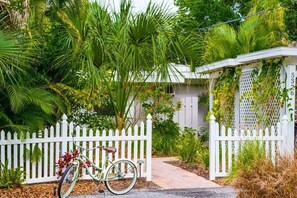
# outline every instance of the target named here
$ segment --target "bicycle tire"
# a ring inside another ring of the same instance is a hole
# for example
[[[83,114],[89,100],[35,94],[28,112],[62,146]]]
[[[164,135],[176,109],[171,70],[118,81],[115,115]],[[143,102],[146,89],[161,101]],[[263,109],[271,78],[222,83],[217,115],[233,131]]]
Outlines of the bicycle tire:
[[[128,160],[119,160],[115,162],[108,168],[108,169],[106,173],[105,180],[104,182],[107,189],[112,193],[116,195],[122,195],[128,193],[134,186],[136,182],[137,176],[137,169],[133,162],[132,162]]]
[[[71,163],[66,169],[63,174],[59,182],[58,191],[58,197],[61,198],[65,198],[69,196],[73,189],[76,183],[78,176],[78,171],[79,166],[76,164]],[[68,188],[66,187],[66,191],[67,190],[64,194],[64,188],[62,187],[66,186],[66,184],[66,183],[70,185],[69,186]],[[69,178],[69,175],[70,173],[75,174],[77,174],[77,175],[72,175],[72,178]],[[71,179],[71,181],[67,181],[70,179]],[[70,172],[73,171],[75,172]]]

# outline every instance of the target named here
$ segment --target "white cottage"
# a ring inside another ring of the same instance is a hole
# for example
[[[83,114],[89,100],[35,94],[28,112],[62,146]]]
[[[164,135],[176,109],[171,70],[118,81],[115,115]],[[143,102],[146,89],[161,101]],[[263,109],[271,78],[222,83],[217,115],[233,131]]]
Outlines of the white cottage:
[[[168,78],[164,81],[160,81],[154,74],[149,77],[146,82],[151,83],[160,82],[169,83],[168,87],[166,91],[174,96],[173,100],[182,102],[182,106],[181,110],[175,113],[174,117],[174,121],[178,123],[182,129],[185,127],[192,127],[198,131],[204,127],[208,127],[208,123],[204,119],[205,115],[207,112],[206,106],[198,105],[198,96],[207,92],[208,87],[206,86],[206,82],[209,77],[207,74],[199,74],[190,71],[190,67],[185,65],[181,65],[171,64],[170,67],[171,67]],[[135,101],[134,106],[130,111],[130,116],[136,118],[140,117],[143,112],[140,102]]]

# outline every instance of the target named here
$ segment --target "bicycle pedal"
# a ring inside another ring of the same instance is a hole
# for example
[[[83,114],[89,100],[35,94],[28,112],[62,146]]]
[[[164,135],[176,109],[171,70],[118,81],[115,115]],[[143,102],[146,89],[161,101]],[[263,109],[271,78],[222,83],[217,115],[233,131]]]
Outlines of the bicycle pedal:
[[[100,193],[104,193],[104,190],[100,189],[99,192]]]

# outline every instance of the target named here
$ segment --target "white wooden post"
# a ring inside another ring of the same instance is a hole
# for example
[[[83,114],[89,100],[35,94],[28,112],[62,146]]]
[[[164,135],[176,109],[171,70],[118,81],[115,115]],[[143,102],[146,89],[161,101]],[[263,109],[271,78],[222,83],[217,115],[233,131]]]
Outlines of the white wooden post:
[[[296,65],[287,65],[286,68],[287,75],[286,82],[286,89],[289,89],[288,95],[289,99],[286,103],[285,108],[286,108],[285,113],[288,117],[288,125],[287,132],[288,130],[287,137],[288,135],[287,144],[287,150],[288,154],[293,154],[294,150],[295,130],[294,131],[295,125],[294,121],[295,105],[295,86],[296,78],[295,74],[296,70]]]
[[[281,132],[283,137],[283,141],[281,151],[282,156],[284,154],[292,154],[294,153],[290,153],[290,151],[288,145],[288,137],[289,139],[288,132],[288,119],[286,115],[284,115],[281,122]]]
[[[210,116],[209,129],[209,159],[209,179],[211,180],[215,180],[215,137],[216,129],[215,116],[213,115]]]
[[[149,113],[147,116],[146,129],[147,141],[146,156],[147,160],[146,169],[147,169],[146,172],[147,176],[146,179],[147,181],[151,181],[152,173],[152,119],[151,121],[152,117]]]
[[[67,153],[67,127],[68,129],[67,117],[64,113],[61,120],[61,130],[62,146],[62,151],[61,149],[62,154],[63,156],[66,151]]]

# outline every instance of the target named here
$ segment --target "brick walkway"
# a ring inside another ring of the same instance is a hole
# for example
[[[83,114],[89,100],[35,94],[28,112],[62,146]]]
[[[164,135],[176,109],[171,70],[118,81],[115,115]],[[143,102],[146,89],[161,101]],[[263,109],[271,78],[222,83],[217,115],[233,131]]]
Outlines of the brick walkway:
[[[202,177],[198,176],[197,175],[184,170],[178,167],[165,163],[163,162],[165,161],[176,160],[176,158],[172,157],[166,157],[164,158],[153,158],[152,161],[152,181],[164,189],[176,189],[197,188],[208,188],[221,187],[221,186]]]

